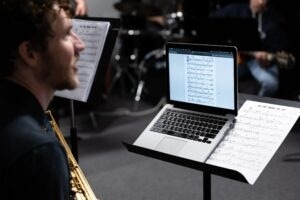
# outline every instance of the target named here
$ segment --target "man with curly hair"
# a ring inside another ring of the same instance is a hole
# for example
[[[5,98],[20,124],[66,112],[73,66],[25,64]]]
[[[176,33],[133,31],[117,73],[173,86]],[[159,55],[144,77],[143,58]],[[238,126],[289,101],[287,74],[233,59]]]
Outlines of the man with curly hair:
[[[79,83],[76,64],[80,53],[84,48],[84,44],[72,30],[72,10],[67,0],[0,0],[0,22],[3,27],[0,32],[1,47],[0,52],[0,89],[1,93],[0,100],[0,156],[1,162],[0,169],[1,199],[28,199],[32,200],[39,199],[63,200],[71,198],[70,185],[70,173],[66,154],[49,125],[45,113],[53,97],[56,90],[71,89],[77,87]]]

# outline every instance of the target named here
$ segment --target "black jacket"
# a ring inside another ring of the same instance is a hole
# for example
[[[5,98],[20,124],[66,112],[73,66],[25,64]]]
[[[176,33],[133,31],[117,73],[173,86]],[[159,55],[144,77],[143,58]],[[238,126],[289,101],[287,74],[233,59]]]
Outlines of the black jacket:
[[[1,93],[0,100],[0,158],[1,162],[0,169],[0,182],[2,186],[0,187],[1,199],[28,199],[35,200],[40,199],[62,200],[69,199],[70,180],[67,158],[64,149],[55,136],[47,121],[47,119],[41,106],[32,94],[24,88],[12,82],[4,80],[0,80],[0,89]]]

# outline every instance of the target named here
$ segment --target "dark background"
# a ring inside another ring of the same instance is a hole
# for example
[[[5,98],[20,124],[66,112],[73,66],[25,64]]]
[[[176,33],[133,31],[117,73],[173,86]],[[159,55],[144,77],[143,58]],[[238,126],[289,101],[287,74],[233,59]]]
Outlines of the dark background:
[[[300,92],[300,84],[298,80],[300,77],[300,37],[300,2],[295,0],[269,0],[267,5],[272,7],[283,17],[284,21],[283,25],[287,35],[289,44],[287,51],[291,53],[295,56],[296,60],[296,65],[293,69],[287,70],[281,70],[280,75],[280,88],[277,97],[280,98],[296,100]],[[208,16],[209,13],[222,7],[230,3],[237,2],[250,2],[247,0],[209,0],[205,1],[183,0],[183,3],[185,23],[194,22],[202,19]]]

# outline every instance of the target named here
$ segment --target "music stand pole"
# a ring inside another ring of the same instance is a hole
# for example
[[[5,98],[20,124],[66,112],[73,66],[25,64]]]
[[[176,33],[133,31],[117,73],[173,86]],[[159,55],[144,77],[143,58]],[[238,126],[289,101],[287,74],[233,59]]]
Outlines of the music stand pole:
[[[203,200],[211,200],[211,174],[209,172],[205,172],[204,170],[203,175]]]
[[[77,138],[77,131],[75,121],[74,103],[74,102],[71,98],[70,102],[70,106],[71,116],[70,114],[71,119],[70,134],[71,146],[71,150],[73,155],[77,162],[78,162],[78,155]]]

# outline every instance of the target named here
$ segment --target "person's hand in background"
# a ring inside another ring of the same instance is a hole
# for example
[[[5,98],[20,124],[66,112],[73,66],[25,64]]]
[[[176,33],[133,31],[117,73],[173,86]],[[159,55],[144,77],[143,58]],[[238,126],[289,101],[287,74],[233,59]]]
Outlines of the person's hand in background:
[[[76,16],[82,16],[87,15],[87,8],[86,1],[84,0],[76,0],[76,4],[75,13]]]

